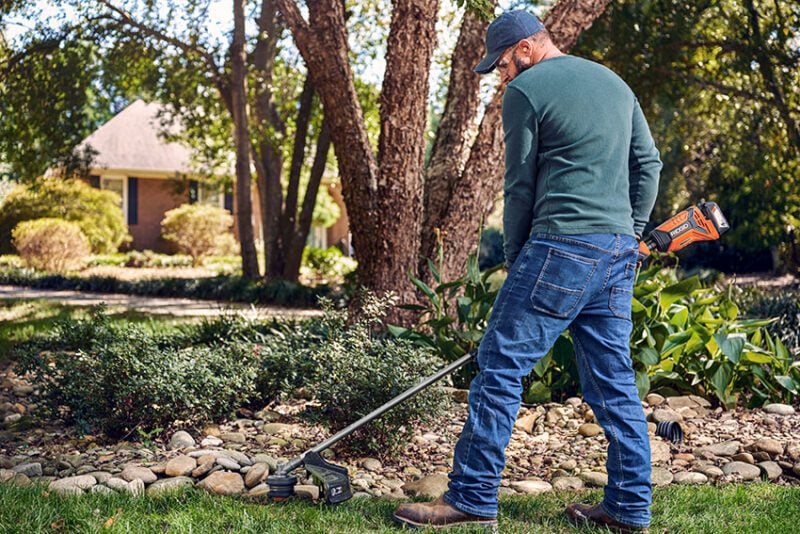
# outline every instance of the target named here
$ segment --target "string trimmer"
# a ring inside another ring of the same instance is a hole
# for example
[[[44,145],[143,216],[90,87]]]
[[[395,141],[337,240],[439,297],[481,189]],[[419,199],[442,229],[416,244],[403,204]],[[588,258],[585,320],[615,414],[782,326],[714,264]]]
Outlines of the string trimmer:
[[[268,496],[275,501],[283,501],[294,495],[298,479],[290,473],[302,466],[318,485],[328,504],[336,504],[347,500],[353,496],[347,469],[328,462],[321,456],[322,452],[368,423],[470,362],[475,354],[469,353],[430,376],[312,448],[299,457],[279,466],[276,472],[266,480],[270,489]],[[663,252],[677,251],[695,242],[716,240],[730,228],[717,203],[706,202],[688,208],[667,220],[652,231],[645,240],[640,241],[639,254],[647,258],[652,250]]]

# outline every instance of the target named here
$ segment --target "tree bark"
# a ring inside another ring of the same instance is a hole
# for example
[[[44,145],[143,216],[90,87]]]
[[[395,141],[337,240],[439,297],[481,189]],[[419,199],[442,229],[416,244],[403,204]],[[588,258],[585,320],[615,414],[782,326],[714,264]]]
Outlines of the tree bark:
[[[368,141],[348,59],[347,35],[342,0],[307,0],[309,19],[307,23],[294,0],[275,0],[298,46],[325,109],[340,170],[345,200],[352,225],[353,243],[359,264],[358,281],[373,290],[397,290],[404,301],[417,300],[407,280],[407,270],[416,268],[422,245],[423,215],[425,232],[437,227],[446,229],[453,243],[457,238],[459,246],[446,250],[453,272],[465,261],[469,248],[463,246],[464,239],[476,235],[481,213],[486,213],[501,185],[503,147],[500,138],[500,92],[494,95],[468,156],[462,147],[469,129],[471,109],[478,93],[478,75],[470,72],[483,49],[478,21],[465,18],[464,41],[474,46],[458,48],[451,86],[456,93],[448,96],[449,110],[441,120],[447,127],[438,137],[429,172],[429,184],[437,183],[423,201],[422,176],[429,68],[435,40],[437,0],[395,0],[385,61],[387,66],[381,98],[381,133],[377,160]],[[557,44],[567,50],[611,0],[561,0],[546,18]],[[447,196],[448,184],[457,184]]]
[[[302,258],[302,254],[313,218],[313,213],[323,176],[331,142],[330,133],[326,120],[324,120],[317,140],[315,158],[310,172],[310,176],[296,228],[292,236],[292,240],[287,250],[284,278],[291,281],[297,281]]]
[[[309,125],[313,109],[314,89],[310,79],[307,74],[300,99],[300,105],[295,123],[296,127],[285,204],[281,220],[281,240],[284,249],[280,263],[276,262],[275,266],[281,277],[296,280],[298,274],[293,274],[288,265],[288,255],[294,247],[295,235],[297,228],[297,213],[301,173],[306,153],[306,138],[308,134]]]
[[[230,52],[232,64],[232,85],[231,90],[234,115],[234,135],[236,147],[236,189],[237,195],[235,208],[241,247],[243,277],[248,278],[256,278],[260,273],[254,244],[251,197],[250,146],[246,99],[247,93],[245,73],[245,63],[244,0],[233,0],[234,20],[234,32]]]
[[[444,274],[446,278],[456,278],[463,273],[468,255],[474,248],[471,243],[477,243],[480,221],[491,212],[495,199],[502,189],[504,166],[504,144],[502,138],[502,103],[503,87],[498,87],[486,109],[475,140],[469,152],[470,157],[453,190],[439,220],[434,222],[432,227],[440,227],[443,232]],[[575,43],[580,33],[590,26],[602,13],[611,0],[560,0],[548,13],[544,20],[555,44],[564,52],[568,52]]]
[[[480,104],[480,77],[472,70],[484,54],[484,38],[488,22],[469,12],[465,12],[458,39],[451,60],[451,70],[446,102],[426,170],[424,197],[424,214],[419,262],[419,271],[424,273],[427,264],[426,259],[435,257],[437,242],[434,229],[441,224],[452,194],[456,190],[470,151],[470,135],[474,131]]]
[[[275,4],[272,0],[263,0],[258,20],[259,33],[253,53],[253,69],[257,83],[254,100],[254,113],[258,126],[260,140],[254,148],[254,159],[258,176],[258,185],[261,213],[265,260],[265,278],[279,277],[282,273],[283,246],[280,229],[281,213],[283,202],[283,192],[281,182],[283,163],[282,153],[272,136],[279,136],[285,132],[285,126],[277,110],[272,89],[272,82],[278,41],[281,31]]]
[[[386,62],[387,66],[380,100],[381,116],[381,133],[379,143],[380,175],[376,194],[378,233],[362,243],[361,249],[356,248],[360,279],[366,285],[381,292],[390,290],[398,293],[401,301],[412,302],[416,300],[415,290],[408,280],[409,270],[415,269],[419,251],[422,207],[423,174],[430,66],[436,41],[435,24],[438,12],[438,0],[395,0],[387,46]],[[348,204],[350,220],[360,220],[359,206]]]

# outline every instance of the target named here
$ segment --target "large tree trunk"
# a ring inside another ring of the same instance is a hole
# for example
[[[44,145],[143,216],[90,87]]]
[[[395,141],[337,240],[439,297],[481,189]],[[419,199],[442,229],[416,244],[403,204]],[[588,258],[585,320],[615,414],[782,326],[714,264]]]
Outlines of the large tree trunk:
[[[254,149],[254,159],[256,163],[262,222],[262,238],[264,243],[265,265],[265,277],[269,279],[282,275],[283,243],[281,239],[280,224],[283,193],[281,183],[283,163],[281,151],[268,132],[275,136],[280,135],[285,131],[285,126],[277,110],[272,89],[272,83],[278,40],[282,31],[277,19],[277,11],[273,0],[263,0],[258,20],[259,33],[253,53],[253,68],[256,79],[254,115],[257,121],[260,141]]]
[[[413,301],[416,297],[407,280],[407,270],[416,269],[419,255],[431,251],[431,241],[421,241],[423,208],[425,236],[438,226],[448,232],[452,248],[445,251],[454,272],[463,264],[469,249],[463,246],[464,240],[477,235],[478,222],[500,188],[503,150],[500,134],[500,94],[492,99],[471,151],[465,145],[477,101],[478,75],[470,72],[483,49],[482,34],[484,24],[469,16],[465,17],[463,42],[473,45],[457,48],[448,104],[442,123],[448,126],[437,137],[437,148],[432,156],[428,183],[436,183],[423,204],[422,179],[429,68],[433,49],[438,4],[436,0],[395,0],[387,50],[387,66],[381,98],[381,135],[377,160],[366,136],[363,114],[357,99],[349,60],[344,12],[341,0],[307,0],[308,23],[293,0],[275,0],[305,61],[325,109],[338,162],[353,235],[353,243],[359,264],[358,281],[374,290],[397,290],[403,300]],[[567,50],[611,0],[563,0],[553,8],[547,20],[558,44]]]
[[[243,276],[247,278],[256,278],[259,274],[259,270],[254,241],[252,219],[250,157],[250,146],[246,100],[247,94],[245,72],[245,63],[244,0],[233,0],[234,20],[234,33],[231,47],[232,73],[232,85],[231,89],[234,117],[234,135],[236,147],[236,217],[240,239]]]
[[[422,208],[423,174],[430,66],[436,41],[435,24],[438,12],[438,0],[395,0],[387,47],[386,62],[387,66],[381,96],[381,133],[379,143],[380,174],[376,202],[377,206],[378,234],[365,239],[361,249],[356,249],[360,279],[367,286],[380,291],[396,291],[404,302],[416,301],[415,293],[407,278],[409,271],[415,268],[419,252]],[[360,220],[359,206],[348,204],[349,220]]]
[[[464,16],[459,36],[451,60],[450,80],[445,107],[439,124],[426,171],[424,197],[424,217],[422,229],[419,263],[420,273],[426,269],[426,259],[435,257],[437,242],[434,229],[440,226],[452,195],[456,191],[470,151],[470,143],[480,105],[480,78],[472,69],[479,62],[484,52],[484,38],[488,22],[467,11]]]
[[[469,151],[469,158],[463,172],[450,180],[454,185],[438,220],[432,219],[429,225],[441,228],[444,234],[443,245],[444,260],[443,277],[454,278],[463,274],[467,257],[477,243],[480,221],[491,212],[494,202],[502,188],[503,176],[504,146],[502,139],[502,101],[503,87],[498,87],[484,113],[476,139]],[[611,0],[561,0],[550,10],[544,21],[556,45],[563,51],[569,51],[582,31],[590,27],[594,20],[601,14]],[[448,104],[451,99],[462,101],[467,98],[460,94],[448,94]],[[476,63],[470,63],[459,68],[472,68]],[[430,248],[421,252],[430,255]],[[453,69],[457,68],[454,55]],[[469,20],[465,19],[463,32]],[[473,28],[467,27],[471,34]],[[474,36],[470,42],[475,43]]]

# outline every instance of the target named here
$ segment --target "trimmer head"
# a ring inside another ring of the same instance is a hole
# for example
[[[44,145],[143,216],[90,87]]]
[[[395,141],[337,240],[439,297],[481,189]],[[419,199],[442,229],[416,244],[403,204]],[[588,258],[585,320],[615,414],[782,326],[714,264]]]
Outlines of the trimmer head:
[[[298,481],[297,477],[278,473],[268,477],[267,481],[270,491],[267,493],[269,498],[274,501],[283,501],[295,495],[295,486]]]

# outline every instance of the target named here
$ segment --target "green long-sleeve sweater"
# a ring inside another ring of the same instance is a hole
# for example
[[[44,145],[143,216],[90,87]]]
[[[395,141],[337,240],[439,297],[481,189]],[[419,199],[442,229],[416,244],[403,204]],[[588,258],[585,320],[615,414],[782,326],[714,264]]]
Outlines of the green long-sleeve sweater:
[[[506,149],[505,166],[504,248],[507,264],[511,266],[531,233],[567,234],[614,233],[630,235],[642,234],[656,199],[661,162],[645,118],[633,93],[624,81],[606,67],[578,57],[564,55],[545,60],[519,74],[507,87],[503,102],[503,122]]]

